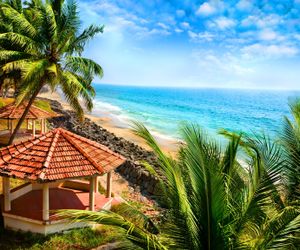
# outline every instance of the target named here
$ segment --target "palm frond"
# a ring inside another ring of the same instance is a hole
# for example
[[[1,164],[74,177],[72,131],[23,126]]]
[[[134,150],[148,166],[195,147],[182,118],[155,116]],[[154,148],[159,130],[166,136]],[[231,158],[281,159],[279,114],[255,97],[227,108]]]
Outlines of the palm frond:
[[[168,249],[161,244],[156,234],[152,234],[142,227],[138,227],[135,223],[133,223],[127,219],[120,215],[111,211],[103,210],[99,212],[95,212],[80,210],[60,210],[55,214],[61,217],[66,218],[72,222],[92,222],[105,225],[116,226],[120,227],[126,230],[127,235],[128,239],[132,241],[139,246],[143,246],[145,250],[146,249]]]
[[[103,77],[103,70],[101,66],[97,63],[90,59],[85,58],[81,57],[68,56],[66,59],[66,67],[73,71],[74,72],[80,74],[88,79],[92,80],[92,76],[96,76]]]
[[[104,29],[104,25],[100,26],[91,25],[87,28],[77,37],[76,38],[73,43],[72,46],[76,52],[78,52],[80,55],[83,51],[84,47],[87,43],[90,40],[100,33],[103,33]]]
[[[164,198],[169,207],[172,208],[173,216],[177,218],[185,218],[185,220],[183,221],[179,219],[175,222],[180,229],[182,238],[186,238],[186,244],[193,243],[197,246],[199,246],[198,229],[195,216],[191,208],[191,204],[188,198],[188,194],[185,185],[182,172],[180,167],[175,160],[170,157],[171,156],[166,156],[160,148],[155,140],[146,127],[140,123],[134,122],[132,127],[134,133],[144,139],[148,146],[150,146],[156,155],[158,159],[161,172],[165,179],[161,183],[162,187],[165,191],[166,196]],[[179,233],[175,235],[169,234],[168,235],[169,238],[175,237],[177,238],[173,240],[178,240]]]
[[[26,19],[24,15],[13,8],[9,6],[2,6],[1,9],[2,14],[11,22],[16,26],[18,27],[18,31],[33,39],[38,35],[38,33],[34,26]]]
[[[40,47],[35,41],[28,37],[18,33],[12,32],[6,32],[8,33],[4,33],[0,34],[0,42],[5,42],[10,43],[20,50],[21,50],[26,53],[36,56],[38,56]]]
[[[300,228],[300,212],[299,207],[292,207],[290,206],[283,209],[281,213],[280,213],[271,220],[262,234],[262,241],[257,244],[259,244],[258,249],[295,249],[299,246],[300,242],[300,234],[299,236]]]

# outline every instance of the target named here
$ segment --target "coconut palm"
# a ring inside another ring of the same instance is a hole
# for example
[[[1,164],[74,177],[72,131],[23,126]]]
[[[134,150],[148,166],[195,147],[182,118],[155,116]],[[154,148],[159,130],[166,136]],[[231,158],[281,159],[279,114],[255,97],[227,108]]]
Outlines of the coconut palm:
[[[161,179],[161,193],[157,198],[162,201],[161,205],[167,208],[166,220],[158,226],[158,231],[149,230],[149,220],[144,219],[142,223],[136,223],[136,215],[140,213],[127,205],[126,212],[120,211],[115,212],[109,211],[92,212],[86,211],[61,211],[60,214],[74,220],[81,220],[122,227],[127,234],[131,242],[145,249],[256,249],[295,249],[299,242],[300,216],[299,206],[285,202],[282,191],[289,185],[285,180],[284,174],[287,168],[287,163],[282,153],[281,147],[265,136],[250,138],[245,136],[227,133],[230,139],[225,148],[210,138],[196,125],[184,126],[181,132],[184,140],[184,144],[179,151],[177,159],[174,159],[163,152],[147,129],[143,125],[136,123],[135,128],[135,133],[145,139],[157,156],[160,168],[151,170]],[[246,155],[242,166],[237,160],[237,156],[242,149]]]
[[[80,21],[75,1],[53,0],[46,1],[34,0],[25,3],[25,7],[21,5],[23,1],[15,0],[21,8],[16,9],[12,4],[8,3],[1,4],[0,12],[3,20],[11,24],[6,31],[2,31],[0,35],[0,66],[3,73],[7,75],[12,72],[19,71],[21,74],[21,81],[17,98],[18,104],[27,99],[28,104],[11,137],[9,142],[11,144],[26,115],[30,107],[42,88],[47,85],[53,90],[59,86],[67,100],[81,118],[83,115],[83,110],[78,98],[81,98],[86,108],[91,111],[93,105],[92,100],[95,91],[91,85],[93,77],[96,75],[101,77],[103,73],[101,66],[90,59],[81,56],[87,42],[97,34],[103,32],[103,26],[96,26],[92,25],[80,33]]]
[[[292,116],[293,120],[289,119],[288,117],[284,117],[284,129],[281,136],[282,143],[284,147],[284,152],[288,163],[287,176],[286,181],[290,184],[288,189],[286,190],[287,198],[288,202],[295,202],[300,201],[300,99],[296,99],[290,103],[290,109]]]
[[[19,70],[7,72],[3,72],[2,68],[0,63],[0,89],[2,92],[2,96],[5,96],[5,93],[10,89],[17,89],[17,85],[18,85],[20,81],[21,75]],[[1,11],[0,13],[0,34],[13,31],[13,29],[16,29],[12,23],[2,15]],[[22,11],[22,5],[20,0],[16,0],[12,1],[10,0],[8,1],[0,1],[0,5],[4,3],[8,4],[18,12]],[[13,45],[7,42],[4,45],[2,41],[2,47],[0,42],[0,50],[14,50],[14,49]]]

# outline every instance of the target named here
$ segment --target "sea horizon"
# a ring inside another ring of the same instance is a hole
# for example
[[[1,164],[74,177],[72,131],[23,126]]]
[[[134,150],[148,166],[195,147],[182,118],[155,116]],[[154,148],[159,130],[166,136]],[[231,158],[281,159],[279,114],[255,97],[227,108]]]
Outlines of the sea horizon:
[[[198,124],[211,135],[217,137],[219,129],[224,129],[235,132],[242,132],[250,135],[264,133],[273,138],[281,128],[283,116],[289,116],[289,109],[288,102],[300,96],[300,90],[281,90],[222,88],[206,88],[174,87],[158,86],[160,87],[146,86],[120,85],[94,83],[96,94],[94,102],[94,108],[91,114],[101,117],[109,117],[116,126],[123,128],[129,128],[133,121],[138,121],[143,123],[154,135],[168,139],[180,139],[179,127],[184,123],[189,123]]]

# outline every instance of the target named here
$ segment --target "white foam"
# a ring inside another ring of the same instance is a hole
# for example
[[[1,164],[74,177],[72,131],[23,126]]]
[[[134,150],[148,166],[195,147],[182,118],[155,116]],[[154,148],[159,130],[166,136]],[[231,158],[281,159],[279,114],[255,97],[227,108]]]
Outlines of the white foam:
[[[103,101],[95,100],[94,103],[94,108],[92,112],[93,115],[98,116],[108,116],[111,118],[114,125],[120,128],[131,128],[132,123],[134,119],[126,114],[124,110],[123,110],[119,107]],[[146,126],[154,137],[156,139],[159,141],[171,141],[173,142],[174,140],[179,141],[179,139],[163,133],[158,131],[152,126],[150,124]],[[145,114],[140,114],[147,120],[151,118],[147,117],[147,113],[143,113]]]
[[[106,102],[95,100],[94,103],[95,108],[101,108],[101,111],[104,112],[115,112],[119,113],[123,110],[119,107]]]

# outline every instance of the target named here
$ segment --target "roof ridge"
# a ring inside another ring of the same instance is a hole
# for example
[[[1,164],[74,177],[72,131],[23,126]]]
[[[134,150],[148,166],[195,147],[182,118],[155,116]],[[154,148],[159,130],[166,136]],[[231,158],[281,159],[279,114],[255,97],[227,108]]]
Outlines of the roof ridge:
[[[13,109],[12,112],[11,111],[9,116],[13,116],[15,111],[16,111],[17,108],[16,101],[13,102],[9,105],[11,105]],[[4,107],[5,107],[5,106],[4,105]]]
[[[42,167],[43,168],[45,169],[41,171],[38,176],[39,179],[43,180],[45,176],[45,170],[48,168],[53,155],[54,150],[56,146],[57,142],[61,132],[59,129],[56,129],[54,135],[53,140],[52,138],[51,144],[49,149],[45,160]]]
[[[111,150],[106,146],[99,143],[95,141],[91,141],[91,140],[79,135],[63,129],[65,134],[66,133],[70,135],[68,136],[74,137],[82,141],[90,144],[96,147],[97,148],[102,150],[106,152],[114,155],[120,157],[118,158],[122,158],[126,159],[123,156]],[[60,129],[62,129],[61,127]]]
[[[60,130],[63,130],[62,136],[66,139],[67,139],[68,142],[83,154],[86,158],[96,169],[98,171],[102,173],[105,171],[103,167],[91,158],[84,150],[81,146],[76,143],[72,142],[70,137],[72,137],[66,133],[64,132],[66,131],[60,128]],[[100,168],[102,169],[99,169]]]
[[[53,154],[55,148],[60,134],[60,130],[57,130],[57,131],[54,135],[53,139],[51,143],[51,145],[49,149],[48,154],[46,158],[45,162],[43,166],[47,168],[48,167]]]

